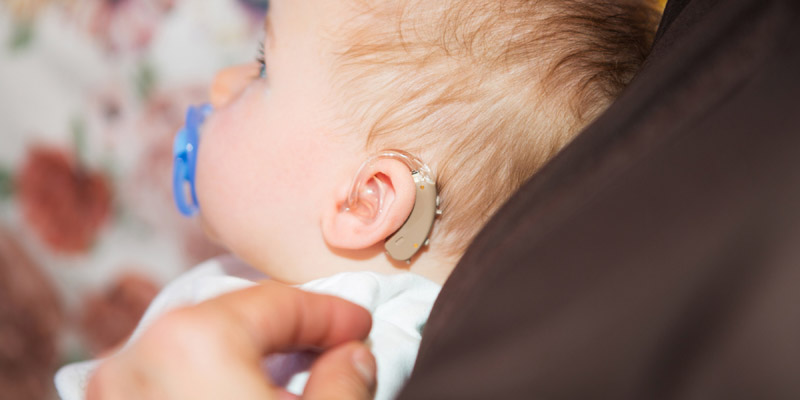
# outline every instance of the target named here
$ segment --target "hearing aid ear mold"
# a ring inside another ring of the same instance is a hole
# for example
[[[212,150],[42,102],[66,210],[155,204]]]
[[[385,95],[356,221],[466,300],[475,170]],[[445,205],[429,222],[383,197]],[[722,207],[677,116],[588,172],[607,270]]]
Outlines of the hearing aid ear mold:
[[[395,260],[408,262],[424,246],[429,245],[429,235],[436,216],[441,214],[439,208],[439,200],[435,180],[429,167],[416,157],[404,151],[391,149],[382,151],[366,160],[359,169],[353,182],[348,198],[347,209],[352,212],[358,212],[361,203],[359,199],[362,189],[361,185],[369,178],[363,175],[370,173],[368,168],[376,161],[387,158],[398,160],[406,164],[409,168],[416,188],[414,206],[409,216],[401,227],[386,239],[384,246],[388,255]]]

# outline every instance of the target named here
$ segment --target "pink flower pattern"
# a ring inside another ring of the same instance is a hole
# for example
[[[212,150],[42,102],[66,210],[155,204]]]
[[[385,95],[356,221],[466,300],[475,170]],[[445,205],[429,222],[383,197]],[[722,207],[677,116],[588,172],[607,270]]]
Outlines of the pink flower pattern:
[[[63,315],[57,292],[47,276],[10,232],[0,227],[0,392],[5,399],[46,399],[52,396],[52,386],[50,382],[58,361],[57,343],[59,330],[63,327]]]
[[[174,5],[174,0],[92,0],[85,5],[86,9],[80,11],[88,13],[88,22],[87,26],[91,34],[100,40],[105,49],[113,52],[134,51],[144,49],[149,44],[160,21],[171,9]]]
[[[79,321],[81,331],[91,353],[96,356],[113,349],[130,335],[149,304],[158,292],[159,286],[148,278],[129,271],[120,277],[102,293],[88,295],[84,300]]]
[[[131,333],[146,307],[165,282],[200,261],[225,251],[205,238],[196,221],[182,218],[173,205],[170,185],[173,135],[182,124],[186,106],[206,101],[206,89],[214,71],[233,62],[248,62],[254,57],[267,0],[6,0],[0,8],[0,21],[10,21],[10,29],[0,29],[0,111],[4,123],[0,133],[0,394],[1,398],[55,400],[51,376],[58,366],[111,351]],[[195,41],[203,39],[201,62],[187,63],[183,57],[199,44]]]
[[[31,228],[55,251],[66,253],[84,253],[90,248],[100,228],[107,218],[110,210],[111,195],[107,179],[100,173],[88,170],[77,163],[65,153],[56,149],[40,148],[32,148],[27,160],[20,170],[17,182],[23,215]]]

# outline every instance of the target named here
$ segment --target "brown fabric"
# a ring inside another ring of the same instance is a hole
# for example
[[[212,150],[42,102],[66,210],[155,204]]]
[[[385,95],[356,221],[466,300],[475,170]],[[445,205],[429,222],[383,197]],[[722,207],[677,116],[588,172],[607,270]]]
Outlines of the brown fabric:
[[[695,0],[669,3],[658,39],[644,69],[614,106],[516,194],[476,239],[442,291],[427,325],[416,368],[400,399],[573,399],[600,398],[629,399],[800,399],[800,77],[800,3],[795,0]]]

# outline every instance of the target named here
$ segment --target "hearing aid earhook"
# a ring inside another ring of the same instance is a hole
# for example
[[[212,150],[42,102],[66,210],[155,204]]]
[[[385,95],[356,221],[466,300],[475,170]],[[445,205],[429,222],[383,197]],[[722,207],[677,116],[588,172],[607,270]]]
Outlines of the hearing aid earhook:
[[[384,150],[364,161],[359,169],[352,184],[347,203],[347,211],[356,212],[360,204],[359,199],[362,189],[362,185],[369,177],[364,175],[371,173],[369,167],[379,159],[391,158],[402,162],[409,167],[416,189],[414,206],[409,216],[401,227],[386,239],[384,246],[389,256],[396,260],[410,262],[410,260],[423,246],[427,246],[429,242],[429,236],[434,220],[441,212],[438,208],[440,203],[434,177],[429,167],[416,157],[404,151],[398,150]],[[382,205],[379,203],[374,211],[380,212]]]

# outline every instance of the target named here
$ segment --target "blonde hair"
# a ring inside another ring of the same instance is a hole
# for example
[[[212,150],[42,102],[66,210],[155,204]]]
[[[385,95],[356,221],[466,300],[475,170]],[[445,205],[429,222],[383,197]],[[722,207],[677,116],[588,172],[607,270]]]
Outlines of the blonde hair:
[[[444,213],[435,230],[431,244],[448,255],[460,255],[488,219],[529,177],[560,150],[585,125],[601,113],[633,77],[649,51],[659,16],[653,3],[643,0],[510,0],[382,1],[358,0],[359,16],[348,22],[345,34],[331,35],[341,41],[334,68],[335,93],[345,99],[341,116],[365,134],[367,151],[398,147],[422,156],[436,172]]]

